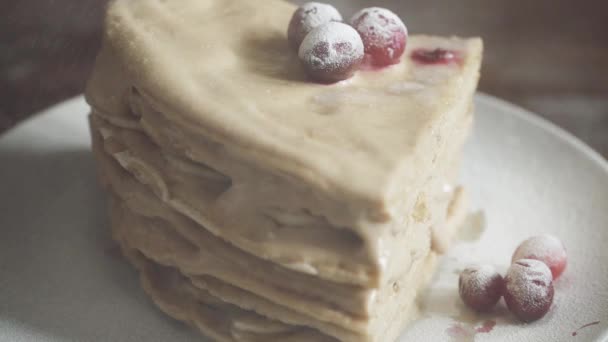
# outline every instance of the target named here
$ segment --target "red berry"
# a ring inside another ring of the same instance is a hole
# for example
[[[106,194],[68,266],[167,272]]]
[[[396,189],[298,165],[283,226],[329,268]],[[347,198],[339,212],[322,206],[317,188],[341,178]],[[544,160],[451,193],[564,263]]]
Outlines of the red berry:
[[[308,33],[317,27],[332,21],[339,22],[343,21],[342,17],[336,8],[330,5],[316,2],[309,2],[298,8],[294,13],[289,24],[288,31],[288,39],[290,43],[295,50],[298,50],[302,42]]]
[[[459,294],[464,303],[471,308],[477,311],[483,312],[490,311],[497,303],[502,295],[504,285],[502,276],[490,265],[477,265],[468,267],[460,273],[459,282]]]
[[[405,50],[408,32],[405,25],[397,15],[387,9],[375,7],[371,7],[362,10],[355,14],[351,20],[352,25],[361,36],[365,47],[365,52],[368,56],[372,64],[376,66],[386,66],[398,63]]]
[[[353,76],[361,64],[364,54],[363,44],[359,35],[353,28],[346,24],[334,22],[330,22],[314,29],[308,34],[302,43],[299,50],[299,56],[307,72],[314,80],[325,83],[331,83],[347,79]]]
[[[551,271],[543,262],[532,259],[521,259],[512,264],[507,272],[505,279],[505,288],[504,296],[507,306],[511,312],[521,320],[525,322],[530,322],[542,318],[549,310],[553,301],[554,291]]]
[[[544,235],[534,236],[521,243],[515,251],[512,257],[512,262],[521,259],[533,259],[542,261],[549,267],[553,275],[553,279],[557,279],[563,272],[567,264],[567,256],[565,248],[562,242],[557,237],[546,234]]]

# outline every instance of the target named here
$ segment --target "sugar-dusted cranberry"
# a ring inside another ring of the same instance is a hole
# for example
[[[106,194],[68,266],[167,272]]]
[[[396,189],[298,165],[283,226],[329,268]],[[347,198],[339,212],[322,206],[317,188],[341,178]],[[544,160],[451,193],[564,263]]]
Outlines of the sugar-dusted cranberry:
[[[563,272],[567,264],[567,256],[565,248],[560,239],[552,235],[545,234],[545,235],[534,236],[522,242],[515,251],[512,257],[512,262],[521,259],[535,259],[544,262],[550,269],[553,275],[553,279],[557,279]]]
[[[334,22],[330,22],[314,29],[306,36],[299,49],[299,56],[306,71],[311,78],[317,81],[325,83],[331,83],[336,82],[350,78],[358,69],[362,61],[364,54],[363,44],[359,35],[353,28],[346,24]]]
[[[530,322],[542,318],[549,310],[553,300],[554,290],[551,271],[543,262],[532,259],[521,259],[512,264],[507,272],[505,279],[505,288],[504,296],[507,306],[511,312],[521,320],[525,322]]]
[[[295,50],[298,50],[306,35],[315,28],[329,22],[340,22],[343,20],[341,15],[336,8],[330,5],[316,2],[308,2],[297,9],[294,13],[289,24],[288,31],[288,39],[290,43]]]
[[[487,265],[477,265],[468,267],[460,273],[459,282],[459,293],[461,298],[465,304],[476,311],[485,312],[489,311],[496,305],[503,293],[504,284],[502,276],[497,272],[493,266]]]
[[[450,50],[446,50],[441,48],[429,49],[422,49],[417,49],[411,53],[411,58],[417,62],[423,64],[446,64],[459,61],[460,57],[458,53]]]
[[[386,66],[398,63],[405,50],[408,35],[406,26],[396,14],[387,9],[375,7],[366,8],[356,13],[351,20],[351,24],[361,36],[365,47],[365,52],[371,63],[376,66]]]

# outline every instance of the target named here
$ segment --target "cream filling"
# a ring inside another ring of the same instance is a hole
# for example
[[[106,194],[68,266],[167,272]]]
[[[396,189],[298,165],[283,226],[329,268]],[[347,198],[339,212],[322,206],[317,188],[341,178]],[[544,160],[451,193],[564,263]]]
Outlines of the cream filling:
[[[170,210],[154,200],[140,184],[140,191],[128,191],[124,196],[129,206],[152,218],[148,219],[131,215],[115,216],[114,228],[123,232],[120,239],[139,249],[150,257],[164,264],[176,266],[189,274],[208,274],[259,294],[275,303],[288,306],[318,319],[341,323],[348,329],[365,329],[366,321],[341,312],[345,306],[351,309],[356,305],[363,307],[372,306],[365,309],[373,317],[380,316],[376,310],[384,308],[386,289],[394,287],[394,283],[388,284],[376,294],[376,290],[359,289],[329,282],[313,277],[306,277],[295,272],[286,272],[263,261],[238,251],[206,233],[204,229],[183,217],[179,218],[179,214],[172,215]],[[411,240],[412,245],[424,245],[423,241]],[[342,304],[342,310],[333,309],[336,304]],[[401,283],[398,288],[408,287],[407,283]],[[127,179],[131,177],[123,174],[120,178]],[[158,218],[168,218],[171,223],[167,221]],[[120,187],[127,190],[131,187]],[[144,202],[143,207],[139,202]]]
[[[144,287],[154,299],[168,314],[179,319],[188,321],[187,316],[176,307],[180,304],[189,307],[198,302],[202,302],[214,308],[220,307],[223,302],[231,304],[246,311],[246,314],[234,309],[222,313],[216,320],[224,320],[219,325],[232,327],[232,336],[245,336],[242,332],[246,326],[249,334],[257,337],[276,338],[304,330],[303,326],[311,327],[322,332],[328,336],[315,336],[307,331],[310,341],[321,341],[330,340],[329,335],[342,341],[363,342],[377,342],[394,339],[406,322],[416,318],[416,308],[414,299],[418,291],[425,286],[434,270],[434,256],[430,256],[414,263],[411,273],[386,289],[383,302],[378,305],[383,309],[372,317],[362,330],[355,332],[341,325],[329,324],[319,320],[317,316],[304,315],[290,308],[273,302],[219,280],[205,276],[193,276],[188,282],[175,271],[173,275],[165,273],[162,278],[157,278],[156,283],[161,282],[168,285],[151,284],[150,275],[145,272],[141,275]],[[198,298],[186,300],[176,303],[175,299],[163,299],[158,287],[173,291],[187,288],[187,293],[196,295]],[[119,241],[128,253],[132,255],[133,246],[123,239],[120,222],[115,222],[114,228]],[[269,320],[250,316],[253,311],[271,319]],[[234,335],[234,330],[239,327],[241,332]],[[132,222],[126,223],[132,228]],[[190,281],[195,287],[191,288]],[[284,325],[278,322],[289,324]]]
[[[272,185],[258,187],[262,189],[239,192],[243,196],[225,196],[227,189],[235,187],[230,178],[200,163],[195,163],[159,148],[138,131],[120,129],[101,120],[95,120],[99,130],[105,132],[104,147],[122,166],[136,176],[139,181],[149,186],[163,201],[202,224],[213,233],[262,258],[274,261],[288,268],[340,282],[369,283],[369,281],[354,281],[348,278],[348,274],[365,279],[378,270],[374,268],[375,261],[367,254],[367,245],[378,244],[372,241],[363,241],[349,229],[336,228],[323,218],[305,209],[290,209],[256,203],[253,197],[284,197],[283,192],[275,191]],[[394,252],[399,263],[393,263],[386,279],[397,276],[403,272],[408,260],[423,252],[427,244],[423,243],[410,249],[404,249],[412,235],[425,234],[429,224],[442,218],[438,216],[424,222],[423,227],[416,228],[416,218],[401,223],[401,228],[394,228],[385,240],[393,245],[382,248],[389,253]],[[431,208],[447,206],[449,198],[441,202],[425,204]],[[369,227],[368,230],[379,229],[383,227]],[[231,221],[225,217],[239,218]],[[431,179],[443,177],[439,174]],[[249,181],[258,184],[266,182]],[[459,142],[455,147],[461,147]]]
[[[159,205],[148,205],[143,208],[139,199],[130,198],[126,204],[130,210],[136,212],[140,215],[124,214],[124,239],[154,259],[164,264],[178,267],[188,274],[206,274],[219,278],[270,298],[275,301],[290,303],[308,311],[327,311],[326,316],[358,317],[366,315],[370,294],[373,290],[351,285],[335,283],[280,267],[251,255],[247,254],[204,232],[204,229],[186,218],[171,214]]]
[[[236,217],[254,206],[264,206],[277,207],[284,210],[305,208],[314,215],[325,218],[328,225],[352,230],[363,239],[366,250],[363,255],[371,264],[366,276],[371,277],[370,282],[377,285],[386,279],[373,278],[395,275],[384,268],[392,253],[401,249],[387,247],[390,243],[396,241],[387,233],[402,230],[412,218],[410,216],[418,199],[429,181],[443,176],[437,170],[445,166],[454,157],[450,153],[460,156],[463,142],[467,135],[470,122],[470,98],[464,97],[455,101],[445,112],[442,120],[438,122],[431,135],[419,142],[419,148],[409,162],[404,164],[403,174],[413,173],[411,164],[415,164],[416,176],[402,185],[395,183],[392,192],[390,204],[391,218],[382,223],[362,218],[349,221],[348,225],[335,219],[335,213],[342,212],[347,202],[324,202],[321,194],[311,194],[308,183],[305,187],[285,175],[278,175],[261,170],[250,165],[246,166],[229,153],[228,147],[210,141],[186,128],[179,128],[168,118],[167,114],[155,108],[153,99],[144,95],[146,105],[141,108],[141,125],[148,136],[157,144],[175,153],[200,162],[204,162],[230,175],[234,186],[223,195],[222,200],[230,203],[225,206],[233,210],[223,211]],[[344,281],[361,283],[361,279],[344,280]],[[362,274],[354,276],[360,279]],[[402,177],[396,174],[395,179]],[[242,204],[241,208],[234,204]],[[324,272],[318,272],[322,277]]]
[[[183,244],[178,243],[176,244],[167,243],[169,240],[165,240],[159,243],[160,249],[172,248],[173,252],[169,253],[170,255],[176,251],[187,251],[192,248],[189,248],[187,243]],[[101,162],[100,165],[110,166],[113,162],[105,157],[107,160]],[[133,179],[130,177],[123,174],[114,178],[124,180],[129,179]],[[127,191],[127,197],[131,197],[135,196],[139,192],[134,191]],[[373,296],[367,297],[378,302],[378,299],[383,297],[383,295],[377,296]],[[145,234],[147,235],[142,236],[141,241],[151,240],[149,234]],[[121,149],[114,145],[110,143],[109,150],[113,151],[115,147],[116,148]],[[124,186],[124,184],[120,184],[118,188],[125,189],[129,189],[129,186]],[[293,283],[293,278],[292,280],[286,279],[281,280],[285,283]],[[372,317],[378,317],[382,316],[377,313],[372,314]],[[351,322],[345,324],[349,327],[355,325]],[[378,305],[374,307],[385,308],[387,307],[382,305]],[[112,135],[106,131],[106,138]],[[238,280],[231,279],[234,283],[238,283]],[[159,212],[155,208],[150,211],[155,212]],[[422,242],[415,242],[419,245],[425,244]],[[197,259],[190,256],[185,257],[188,259],[192,258],[193,259]],[[277,302],[281,303],[283,302],[280,298]],[[202,229],[202,227],[198,227],[198,231]],[[315,313],[312,317],[318,317]],[[151,197],[148,195],[146,198],[150,199]],[[381,291],[381,294],[387,292],[385,291]],[[248,258],[240,258],[245,260]],[[338,290],[343,292],[343,289]],[[376,323],[381,321],[376,320]],[[358,326],[363,327],[363,324]],[[228,266],[229,268],[234,266]],[[141,188],[141,185],[138,186]],[[172,225],[175,227],[175,224]],[[428,228],[425,229],[428,231]],[[120,168],[115,167],[118,169]],[[375,324],[381,324],[377,323]],[[98,138],[99,140],[99,135]]]
[[[332,272],[338,282],[343,279],[339,272],[355,273],[360,266],[364,271],[367,263],[355,257],[363,250],[360,239],[350,231],[331,227],[318,218],[308,215],[297,215],[284,211],[277,215],[278,208],[262,208],[260,213],[251,208],[246,208],[245,203],[235,203],[234,206],[243,206],[243,212],[231,225],[220,216],[214,220],[208,219],[209,208],[215,205],[214,200],[221,191],[223,183],[210,182],[180,168],[179,164],[168,162],[160,151],[147,141],[143,135],[130,131],[118,130],[106,125],[106,130],[114,133],[99,143],[122,167],[136,177],[139,182],[146,185],[164,202],[178,211],[194,219],[212,233],[262,258],[271,260],[286,267],[311,274],[317,274],[319,270],[329,269],[342,261],[345,255],[349,255],[353,260],[340,266],[345,270],[336,270]],[[109,162],[101,160],[99,166],[106,169],[118,192],[136,192],[128,189],[138,186],[124,177],[118,175]],[[292,225],[312,220],[318,225]],[[129,142],[129,150],[121,141]],[[326,270],[324,278],[330,278]],[[216,222],[222,223],[221,230]],[[119,134],[126,138],[120,140]],[[199,209],[194,209],[195,203]],[[350,272],[349,267],[355,270]]]
[[[258,342],[277,341],[300,342],[338,342],[334,339],[309,328],[290,325],[261,316],[252,311],[245,310],[221,300],[202,288],[196,287],[185,277],[174,269],[156,265],[134,251],[123,245],[123,252],[139,270],[142,286],[160,308],[167,314],[177,319],[188,323],[216,341],[224,342]]]
[[[116,180],[122,180],[120,186],[113,188],[126,202],[131,209],[151,219],[132,217],[127,226],[138,227],[149,227],[149,231],[131,229],[126,236],[135,245],[158,261],[170,265],[176,265],[188,274],[209,274],[240,286],[280,303],[289,303],[303,311],[323,316],[326,320],[351,320],[353,325],[362,317],[368,316],[375,290],[351,285],[336,283],[298,272],[291,271],[245,253],[235,248],[206,232],[204,228],[166,207],[147,192],[145,188],[133,181],[131,177],[121,173],[116,165],[112,171],[108,172],[109,162],[103,174],[112,178],[109,183],[115,185]],[[422,234],[417,238],[412,236],[403,247],[412,250],[428,245],[428,235]],[[130,178],[131,184],[126,185]],[[428,232],[428,227],[423,231]]]

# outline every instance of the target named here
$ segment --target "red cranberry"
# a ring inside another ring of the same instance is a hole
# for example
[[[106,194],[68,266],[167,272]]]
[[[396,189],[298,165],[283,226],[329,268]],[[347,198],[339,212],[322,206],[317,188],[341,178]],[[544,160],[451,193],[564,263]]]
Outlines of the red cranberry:
[[[365,51],[371,63],[376,66],[386,66],[399,63],[401,57],[405,50],[407,38],[407,28],[398,16],[387,9],[375,7],[362,9],[351,18],[351,24],[361,36],[365,47]]]
[[[490,265],[477,265],[468,267],[460,273],[459,282],[459,294],[465,304],[474,310],[482,312],[490,311],[496,304],[502,295],[504,285],[502,276]]]
[[[317,27],[332,21],[338,22],[342,22],[342,17],[336,8],[330,5],[316,2],[309,2],[298,8],[294,13],[289,24],[288,31],[288,40],[294,49],[298,50],[302,42],[308,33]]]
[[[512,262],[521,259],[535,259],[544,262],[550,269],[553,275],[553,279],[557,279],[563,272],[567,264],[567,257],[565,248],[562,242],[557,237],[546,234],[532,237],[521,243],[515,251],[512,257]]]
[[[505,288],[504,296],[507,306],[511,312],[521,320],[525,322],[530,322],[542,318],[549,310],[553,301],[554,291],[551,271],[543,262],[532,259],[521,259],[512,264],[507,272],[505,279]]]
[[[459,55],[455,52],[439,48],[434,49],[418,49],[413,52],[411,56],[413,60],[419,63],[424,64],[446,64],[455,61],[459,60]]]
[[[346,24],[334,22],[330,22],[314,29],[308,34],[302,43],[299,50],[299,56],[306,70],[310,77],[317,81],[325,83],[331,83],[347,79],[353,76],[359,67],[364,55],[364,51],[363,44],[359,35],[353,28]]]

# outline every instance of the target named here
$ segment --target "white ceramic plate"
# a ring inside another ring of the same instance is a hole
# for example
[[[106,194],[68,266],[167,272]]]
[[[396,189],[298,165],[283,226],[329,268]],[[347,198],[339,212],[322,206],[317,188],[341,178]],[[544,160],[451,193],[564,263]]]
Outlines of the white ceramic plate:
[[[407,331],[401,341],[578,341],[600,341],[608,335],[608,163],[592,150],[562,130],[516,107],[480,94],[477,98],[477,121],[473,136],[467,147],[463,178],[471,196],[473,209],[482,211],[486,223],[483,231],[471,232],[472,224],[465,235],[479,235],[479,239],[460,241],[444,259],[439,273],[424,302],[427,314]],[[89,136],[86,120],[88,108],[80,97],[51,108],[21,125],[0,138],[0,331],[0,341],[201,341],[200,337],[187,327],[168,318],[158,311],[139,288],[136,273],[111,249],[104,206],[104,197],[96,182],[93,161],[89,151]],[[569,265],[564,275],[557,281],[555,302],[551,312],[540,321],[526,325],[518,324],[506,311],[502,302],[494,314],[480,317],[471,314],[459,302],[456,290],[457,271],[471,262],[490,262],[505,270],[514,247],[529,235],[546,232],[557,235],[563,239],[569,251]],[[475,328],[488,321],[498,323],[489,333],[475,333]],[[582,330],[573,338],[572,333],[580,326],[600,321]]]

